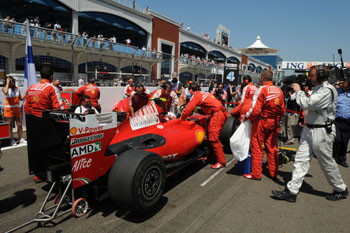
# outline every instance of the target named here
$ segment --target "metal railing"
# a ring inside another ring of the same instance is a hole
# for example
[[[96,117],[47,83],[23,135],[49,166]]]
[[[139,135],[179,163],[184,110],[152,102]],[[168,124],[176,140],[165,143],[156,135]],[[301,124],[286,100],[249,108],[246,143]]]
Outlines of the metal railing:
[[[210,61],[206,60],[197,59],[189,57],[179,57],[179,59],[178,59],[180,63],[195,66],[200,66],[208,68],[211,68],[216,66],[218,65]]]
[[[30,26],[30,32],[32,39],[71,45],[78,47],[90,49],[96,49],[108,51],[112,51],[120,53],[124,53],[133,55],[137,56],[141,56],[150,58],[161,59],[163,54],[166,54],[156,51],[152,51],[144,49],[146,48],[141,49],[137,47],[127,45],[114,42],[104,39],[93,38],[83,37],[82,36],[58,30],[45,28],[42,27]],[[26,27],[25,23],[10,22],[0,19],[0,33],[4,34],[8,34],[15,35],[21,37],[26,37]]]
[[[112,1],[128,7],[136,10],[143,13],[147,13],[146,10],[148,8],[145,8],[136,4],[135,1],[123,0],[114,0]]]

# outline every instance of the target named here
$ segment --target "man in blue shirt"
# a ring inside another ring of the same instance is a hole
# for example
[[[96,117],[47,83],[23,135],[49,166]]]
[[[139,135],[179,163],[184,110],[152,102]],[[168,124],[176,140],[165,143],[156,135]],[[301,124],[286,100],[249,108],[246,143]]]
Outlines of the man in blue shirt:
[[[350,95],[349,84],[347,80],[340,80],[339,83],[340,88],[337,89],[338,94],[338,98],[336,112],[336,118],[334,123],[336,127],[336,135],[335,140],[333,146],[333,156],[336,162],[344,167],[348,167],[349,166],[346,160],[346,156],[347,148],[350,136]]]

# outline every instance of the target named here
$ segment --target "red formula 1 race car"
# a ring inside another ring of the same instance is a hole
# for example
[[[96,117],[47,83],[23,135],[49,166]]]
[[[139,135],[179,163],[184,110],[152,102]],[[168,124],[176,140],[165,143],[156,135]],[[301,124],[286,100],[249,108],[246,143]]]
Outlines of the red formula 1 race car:
[[[148,211],[154,207],[163,194],[166,177],[205,155],[206,134],[209,117],[204,115],[194,115],[187,121],[172,119],[162,112],[157,104],[151,103],[138,110],[133,117],[129,117],[123,121],[117,120],[126,116],[119,113],[109,113],[89,115],[74,114],[72,110],[64,110],[44,112],[42,119],[31,115],[27,116],[28,153],[29,169],[31,173],[53,185],[40,211],[33,221],[38,222],[50,221],[58,215],[62,204],[71,206],[71,210],[75,216],[80,217],[88,211],[88,203],[84,198],[86,194],[93,193],[96,199],[100,199],[108,194],[117,205],[138,212]],[[55,184],[58,189],[58,194],[54,206],[49,208],[56,208],[52,214],[46,214],[46,202],[55,190]]]

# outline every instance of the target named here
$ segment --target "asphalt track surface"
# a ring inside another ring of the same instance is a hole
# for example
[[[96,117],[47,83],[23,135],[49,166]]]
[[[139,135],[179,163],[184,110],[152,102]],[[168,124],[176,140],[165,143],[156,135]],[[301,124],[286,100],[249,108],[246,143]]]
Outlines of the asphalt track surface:
[[[209,165],[199,161],[169,178],[168,177],[166,190],[160,202],[152,212],[145,214],[138,214],[118,209],[109,198],[101,202],[91,203],[92,207],[88,213],[83,218],[76,218],[69,213],[40,228],[33,224],[19,230],[16,232],[54,232],[58,233],[69,232],[211,232],[314,232],[350,232],[349,214],[350,206],[350,198],[336,202],[332,202],[325,199],[325,195],[332,191],[318,165],[317,160],[313,159],[312,164],[296,203],[275,200],[271,198],[271,190],[276,189],[282,190],[286,182],[290,180],[293,163],[291,162],[281,168],[279,174],[279,182],[274,182],[264,174],[262,181],[246,180],[239,174],[236,165],[236,161],[232,161],[232,155],[226,154],[227,161],[231,161],[227,167],[218,171],[211,169]],[[27,153],[26,146],[3,151],[3,155],[0,161],[0,232],[4,232],[33,218],[39,209],[48,189],[47,185],[43,183],[37,184],[33,183],[33,176],[28,175]],[[350,185],[350,168],[339,167],[346,184]]]

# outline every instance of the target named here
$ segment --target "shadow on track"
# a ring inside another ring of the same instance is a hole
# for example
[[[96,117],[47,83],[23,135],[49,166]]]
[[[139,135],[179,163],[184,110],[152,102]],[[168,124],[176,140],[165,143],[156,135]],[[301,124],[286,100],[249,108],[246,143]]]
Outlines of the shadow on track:
[[[20,206],[24,207],[23,208],[35,203],[37,196],[33,193],[35,193],[35,189],[27,189],[19,191],[18,191],[13,194],[13,195],[2,200],[0,200],[0,214],[8,212]]]
[[[166,205],[169,199],[163,195],[199,171],[206,166],[206,164],[198,161],[181,170],[181,171],[174,174],[166,179],[166,185],[162,196],[160,200],[152,210],[146,213],[138,213],[130,211],[125,210],[115,205],[110,198],[108,198],[100,202],[96,201],[89,201],[89,205],[91,202],[91,210],[88,214],[87,218],[90,218],[97,214],[101,213],[103,217],[107,217],[111,214],[115,213],[115,216],[134,223],[141,223],[146,221],[151,218],[163,209]],[[173,208],[170,205],[169,208]]]

